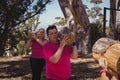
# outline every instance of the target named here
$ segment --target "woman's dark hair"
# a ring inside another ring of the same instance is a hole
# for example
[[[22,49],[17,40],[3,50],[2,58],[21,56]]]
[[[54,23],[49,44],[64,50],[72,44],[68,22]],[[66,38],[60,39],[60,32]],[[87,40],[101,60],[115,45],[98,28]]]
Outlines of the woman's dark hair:
[[[52,25],[48,26],[48,28],[46,30],[48,36],[48,34],[49,30],[54,29],[58,30],[56,29],[58,28],[54,25]]]

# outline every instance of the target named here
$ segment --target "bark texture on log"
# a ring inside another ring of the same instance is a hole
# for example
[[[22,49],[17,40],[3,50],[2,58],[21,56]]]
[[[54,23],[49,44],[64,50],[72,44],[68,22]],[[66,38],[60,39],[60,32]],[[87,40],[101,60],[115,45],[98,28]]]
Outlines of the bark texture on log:
[[[112,45],[116,43],[118,43],[120,42],[109,38],[102,37],[104,38],[102,38],[98,39],[93,46],[92,51],[93,52],[98,53],[102,54],[100,53],[105,53],[106,50]]]

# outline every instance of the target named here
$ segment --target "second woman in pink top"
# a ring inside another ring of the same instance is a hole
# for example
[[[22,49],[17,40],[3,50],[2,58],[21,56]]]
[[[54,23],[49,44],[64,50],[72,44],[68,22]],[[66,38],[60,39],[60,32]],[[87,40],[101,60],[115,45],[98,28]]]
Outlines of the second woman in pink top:
[[[74,58],[74,59],[78,57],[78,53],[76,45],[75,45],[71,47],[72,46],[68,46],[67,47],[66,42],[68,39],[68,37],[65,38],[61,41],[58,40],[58,31],[55,25],[51,25],[53,26],[49,26],[47,29],[47,33],[49,40],[49,42],[48,43],[44,45],[43,49],[44,55],[44,57],[46,61],[46,76],[47,80],[69,80],[71,76],[71,69],[70,58]]]
[[[45,64],[45,61],[43,55],[43,45],[47,43],[48,41],[44,38],[45,34],[45,30],[42,28],[40,28],[38,32],[35,34],[36,33],[31,33],[29,36],[29,40],[27,42],[25,46],[27,48],[31,47],[32,49],[32,53],[30,57],[30,63],[32,71],[32,80],[40,80],[41,78],[41,73],[43,68]]]

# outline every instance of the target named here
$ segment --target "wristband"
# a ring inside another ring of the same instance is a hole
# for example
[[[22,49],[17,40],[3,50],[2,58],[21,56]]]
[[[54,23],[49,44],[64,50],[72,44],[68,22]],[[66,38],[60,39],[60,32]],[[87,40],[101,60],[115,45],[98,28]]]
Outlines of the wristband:
[[[77,46],[77,42],[73,42],[72,46]]]
[[[106,73],[107,71],[105,69],[101,69],[103,70],[100,70],[99,75],[101,78],[102,73]]]

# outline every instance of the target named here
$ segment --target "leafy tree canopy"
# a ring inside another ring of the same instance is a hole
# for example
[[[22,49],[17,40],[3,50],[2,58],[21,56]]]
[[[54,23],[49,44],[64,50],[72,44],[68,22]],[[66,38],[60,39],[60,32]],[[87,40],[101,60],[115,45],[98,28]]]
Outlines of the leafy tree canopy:
[[[53,0],[1,0],[0,3],[0,54],[1,56],[4,52],[4,50],[6,43],[6,42],[8,39],[10,35],[12,30],[17,29],[20,27],[23,27],[21,26],[20,26],[22,22],[22,25],[26,23],[28,19],[32,18],[33,17],[38,14],[42,13],[45,9],[46,5],[52,1]]]

